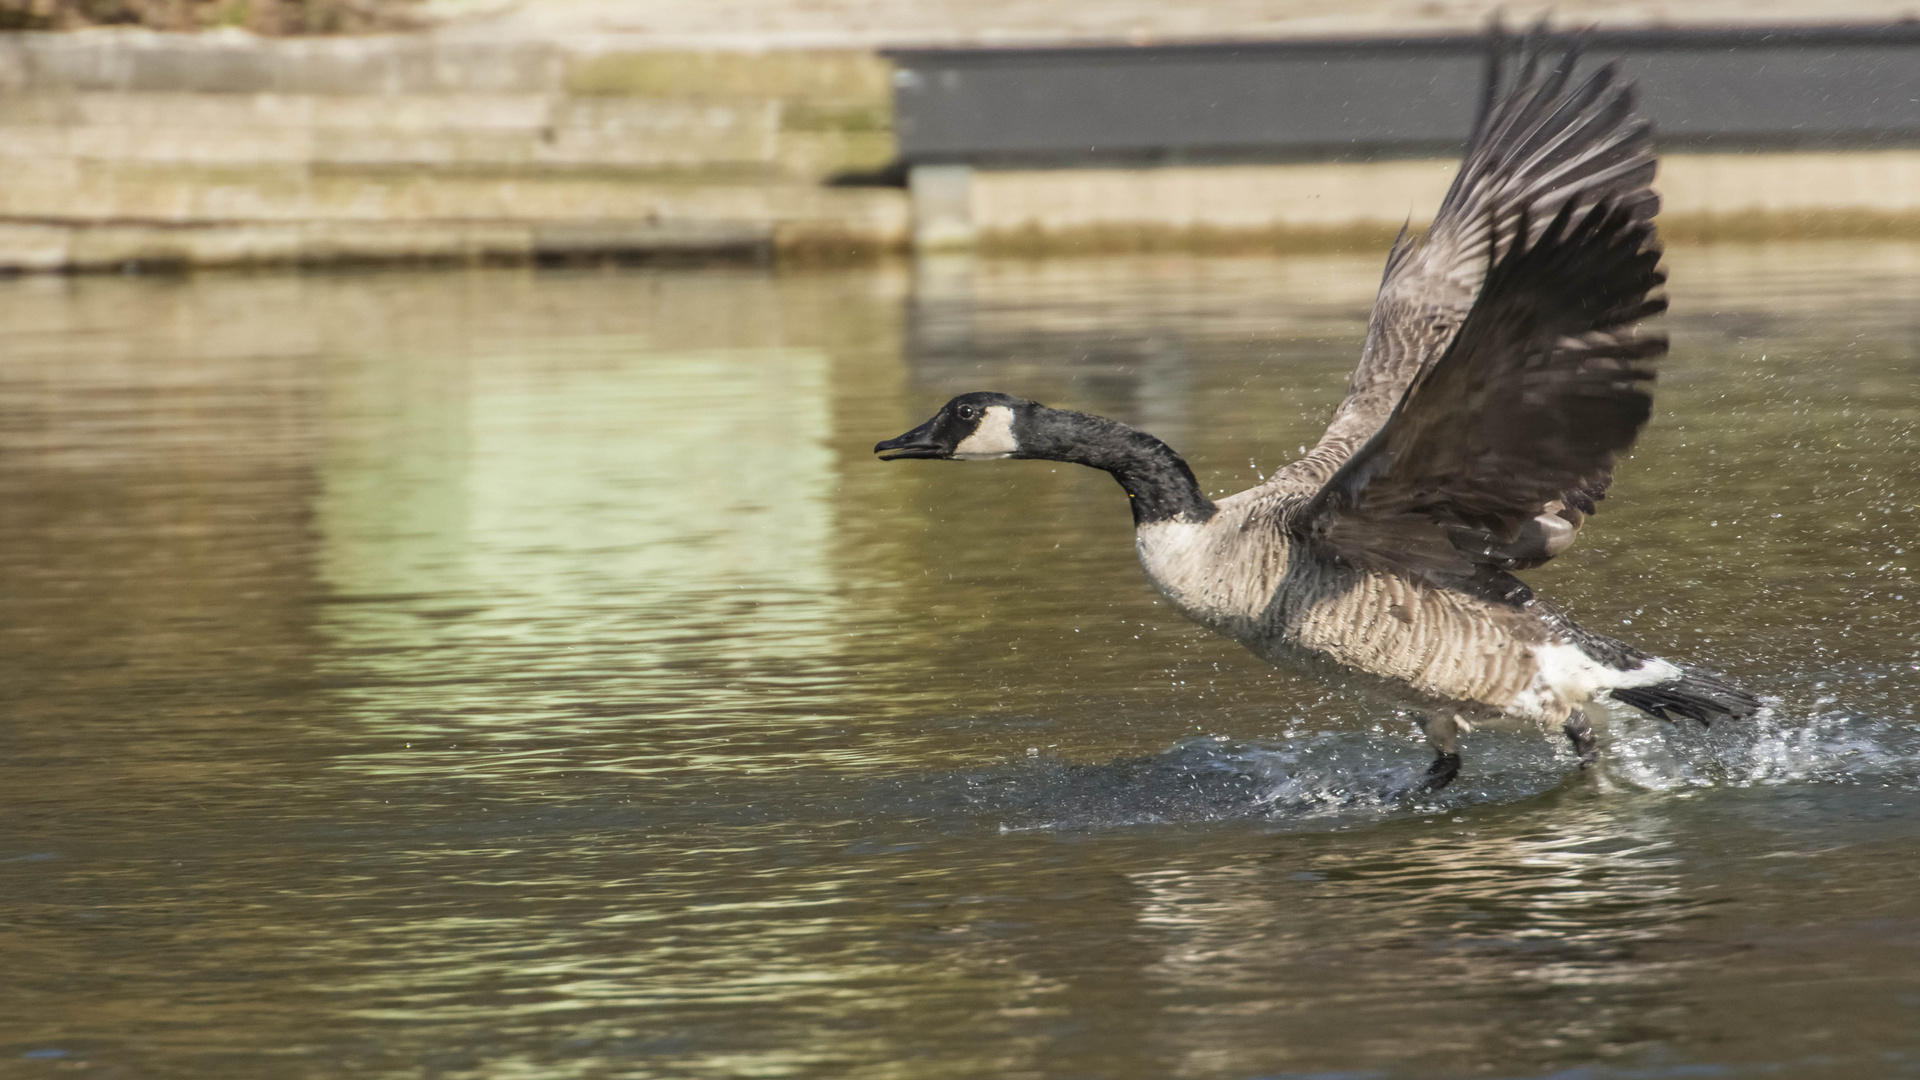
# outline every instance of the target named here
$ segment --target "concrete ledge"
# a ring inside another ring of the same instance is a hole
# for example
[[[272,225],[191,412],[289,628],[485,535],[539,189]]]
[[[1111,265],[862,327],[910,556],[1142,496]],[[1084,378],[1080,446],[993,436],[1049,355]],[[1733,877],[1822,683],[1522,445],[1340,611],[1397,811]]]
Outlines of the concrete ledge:
[[[955,178],[943,174],[941,205],[927,209],[945,224],[939,236],[947,245],[969,234],[982,249],[1001,251],[1189,249],[1227,251],[1320,249],[1379,243],[1410,222],[1417,230],[1431,220],[1455,172],[1457,161],[1437,160],[1127,169],[971,170],[962,212],[954,209]],[[1714,155],[1679,154],[1664,156],[1656,186],[1663,198],[1662,226],[1670,233],[1704,240],[1781,234],[1801,236],[1920,231],[1920,150],[1832,153]]]
[[[1123,225],[1047,231],[1033,230],[996,231],[979,237],[970,249],[982,255],[1034,258],[1104,254],[1179,253],[1220,256],[1373,252],[1383,255],[1398,232],[1399,224],[1362,223],[1343,227],[1280,227],[1264,229],[1175,228]],[[1661,216],[1659,224],[1663,241],[1701,245],[1796,240],[1866,239],[1920,239],[1920,214],[1888,215],[1848,211],[1821,211],[1777,214]]]
[[[701,259],[789,260],[810,263],[862,260],[902,249],[897,240],[828,225],[778,226],[759,221],[714,222],[452,221],[422,222],[363,221],[234,223],[94,222],[0,219],[0,270],[15,272],[80,272],[258,266],[308,266],[415,263],[469,265],[538,262],[570,263],[608,260]]]
[[[292,165],[210,168],[159,166],[5,162],[8,180],[0,186],[0,216],[83,221],[144,220],[175,223],[388,220],[396,222],[484,219],[510,220],[762,220],[770,224],[843,220],[851,230],[906,234],[906,193],[892,188],[839,188],[788,182],[770,182],[717,170],[665,176],[649,171],[530,171],[466,166],[458,169],[350,168],[311,170]]]

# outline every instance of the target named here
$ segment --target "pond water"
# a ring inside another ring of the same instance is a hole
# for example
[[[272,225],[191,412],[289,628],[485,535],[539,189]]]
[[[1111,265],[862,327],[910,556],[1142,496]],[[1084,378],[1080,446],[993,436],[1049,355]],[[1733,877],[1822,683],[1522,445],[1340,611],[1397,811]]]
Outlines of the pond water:
[[[1108,476],[1054,463],[876,463],[869,451],[960,390],[998,389],[1135,422],[1186,452],[1209,490],[1238,490],[1315,438],[1355,358],[1381,255],[949,262],[840,271],[584,270],[8,280],[0,293],[0,1074],[9,1077],[1633,1077],[1920,1076],[1920,244],[1805,243],[1671,250],[1674,343],[1651,427],[1575,551],[1527,579],[1595,628],[1728,673],[1778,700],[1762,720],[1701,731],[1609,709],[1604,768],[1582,776],[1557,734],[1474,733],[1461,782],[1424,802],[1381,798],[1429,754],[1405,721],[1268,666],[1160,604],[1134,564],[1126,502]]]

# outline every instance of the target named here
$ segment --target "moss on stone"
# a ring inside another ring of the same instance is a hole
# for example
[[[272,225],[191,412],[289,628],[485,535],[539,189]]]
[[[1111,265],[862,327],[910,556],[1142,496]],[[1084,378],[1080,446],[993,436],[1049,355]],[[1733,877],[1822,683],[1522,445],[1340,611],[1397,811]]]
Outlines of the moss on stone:
[[[565,77],[565,89],[573,94],[681,97],[767,97],[818,102],[825,108],[877,110],[890,115],[891,64],[871,53],[851,50],[784,50],[755,53],[700,51],[618,52],[578,58],[571,63]]]
[[[858,103],[852,104],[822,103],[804,100],[788,102],[782,111],[781,126],[783,130],[805,132],[832,132],[854,134],[891,133],[892,128],[892,111],[886,104]]]
[[[1177,252],[1204,254],[1280,254],[1379,251],[1383,257],[1399,227],[1363,222],[1344,226],[1241,229],[1204,226],[1184,227],[1121,224],[1053,229],[1030,226],[1020,229],[984,231],[976,237],[975,247],[981,254],[1019,256]]]
[[[1719,215],[1695,214],[1664,214],[1657,219],[1662,238],[1670,242],[1702,244],[1811,239],[1856,239],[1883,240],[1920,238],[1920,215],[1834,208],[1830,209],[1767,213],[1753,212]]]

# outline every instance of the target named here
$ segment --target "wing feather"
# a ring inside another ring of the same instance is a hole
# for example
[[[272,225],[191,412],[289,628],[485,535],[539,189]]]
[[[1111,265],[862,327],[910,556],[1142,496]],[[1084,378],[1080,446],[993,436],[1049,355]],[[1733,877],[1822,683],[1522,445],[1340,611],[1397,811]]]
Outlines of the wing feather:
[[[1538,27],[1521,43],[1519,69],[1509,81],[1504,69],[1509,45],[1496,24],[1490,36],[1488,69],[1477,119],[1461,166],[1425,239],[1415,243],[1403,232],[1390,253],[1360,361],[1349,382],[1347,394],[1324,435],[1296,474],[1314,484],[1326,480],[1384,422],[1408,386],[1445,353],[1481,290],[1488,266],[1512,246],[1517,221],[1528,221],[1533,240],[1563,207],[1590,208],[1603,202],[1637,220],[1651,220],[1659,203],[1650,187],[1656,170],[1649,122],[1635,114],[1635,90],[1613,63],[1600,66],[1576,83],[1573,78],[1580,55],[1578,45],[1558,50]]]
[[[1589,513],[1611,477],[1617,456],[1631,446],[1650,414],[1654,362],[1668,350],[1664,335],[1638,333],[1638,322],[1665,309],[1665,299],[1651,294],[1665,281],[1654,226],[1632,206],[1605,201],[1583,209],[1566,199],[1551,219],[1536,231],[1523,205],[1507,229],[1488,224],[1484,288],[1444,355],[1410,384],[1390,416],[1288,523],[1294,530],[1427,573],[1465,575],[1545,561],[1570,542],[1577,515]],[[1494,252],[1500,235],[1534,238]]]

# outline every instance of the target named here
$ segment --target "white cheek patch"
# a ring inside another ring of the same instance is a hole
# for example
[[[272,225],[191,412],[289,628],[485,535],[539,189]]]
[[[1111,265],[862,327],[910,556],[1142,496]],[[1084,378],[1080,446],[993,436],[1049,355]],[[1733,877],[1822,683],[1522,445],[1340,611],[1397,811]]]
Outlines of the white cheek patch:
[[[1012,429],[1014,414],[1012,408],[1005,406],[989,406],[973,432],[956,447],[952,457],[962,460],[979,460],[1007,458],[1018,450],[1018,443]]]

